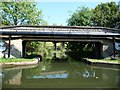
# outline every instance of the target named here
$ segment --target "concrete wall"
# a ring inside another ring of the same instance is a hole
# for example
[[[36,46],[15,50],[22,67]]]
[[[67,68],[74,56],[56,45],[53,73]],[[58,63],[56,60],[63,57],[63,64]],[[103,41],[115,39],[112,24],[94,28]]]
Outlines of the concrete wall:
[[[15,58],[13,57],[20,58],[22,57],[22,40],[20,39],[16,40],[11,40],[11,44],[10,55],[11,53],[10,58]],[[4,53],[0,52],[0,57],[1,57],[5,56],[7,59],[8,55],[8,48]],[[8,45],[8,41],[4,41],[7,43]]]

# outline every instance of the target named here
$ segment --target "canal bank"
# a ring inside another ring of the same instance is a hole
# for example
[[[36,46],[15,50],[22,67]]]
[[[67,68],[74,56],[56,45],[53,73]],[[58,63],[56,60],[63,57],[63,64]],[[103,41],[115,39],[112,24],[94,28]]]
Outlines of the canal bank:
[[[4,60],[0,59],[0,66],[2,66],[2,68],[10,68],[20,66],[24,66],[37,65],[39,61],[37,60],[39,59],[19,59],[21,58],[17,59],[19,58],[16,58],[12,59],[2,59]]]
[[[111,67],[120,68],[120,59],[115,60],[103,59],[90,59],[87,58],[83,59],[83,61],[84,62],[90,65],[99,66]]]

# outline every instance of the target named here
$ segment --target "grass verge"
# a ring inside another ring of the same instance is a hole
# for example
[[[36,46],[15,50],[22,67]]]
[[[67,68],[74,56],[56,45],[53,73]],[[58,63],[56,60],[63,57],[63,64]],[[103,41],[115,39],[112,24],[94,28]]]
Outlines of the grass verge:
[[[0,58],[0,63],[15,62],[25,62],[28,61],[26,62],[34,61],[34,59],[30,59],[18,58]]]

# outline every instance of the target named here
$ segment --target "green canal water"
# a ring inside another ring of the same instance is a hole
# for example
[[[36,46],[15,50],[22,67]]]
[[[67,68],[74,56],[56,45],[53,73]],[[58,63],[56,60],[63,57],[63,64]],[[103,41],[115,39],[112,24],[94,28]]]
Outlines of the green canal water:
[[[79,62],[68,63],[66,62],[50,63],[46,63],[40,62],[37,66],[27,67],[22,67],[7,69],[2,70],[2,86],[3,90],[5,88],[120,88],[120,70],[116,68],[112,68],[112,65],[110,68],[104,67],[92,66]]]

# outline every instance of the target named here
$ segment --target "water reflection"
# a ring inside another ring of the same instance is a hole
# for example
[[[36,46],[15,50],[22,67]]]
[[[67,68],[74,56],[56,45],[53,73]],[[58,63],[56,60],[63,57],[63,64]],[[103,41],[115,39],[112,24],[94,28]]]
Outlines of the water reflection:
[[[51,63],[53,64],[47,63],[41,63],[36,67],[32,68],[22,69],[7,70],[3,70],[4,75],[3,80],[3,87],[12,87],[13,84],[15,88],[16,87],[18,86],[21,87],[31,87],[33,88],[40,87],[44,88],[49,87],[120,87],[118,86],[120,83],[120,74],[119,76],[120,70],[118,69],[114,69],[98,68],[83,64],[83,63],[74,64],[64,63]]]
[[[87,71],[87,69],[84,69],[83,73],[82,74],[83,77],[87,78],[91,77],[95,77],[95,70]]]
[[[3,84],[7,84],[16,85],[20,85],[21,84],[22,70],[23,69],[18,69],[20,70],[5,70],[3,74],[4,74],[3,80]]]
[[[62,74],[50,74],[46,75],[34,76],[32,78],[38,79],[39,78],[46,78],[50,79],[55,78],[67,78],[68,76],[68,74],[66,73]],[[31,78],[32,77],[27,77],[27,78]]]
[[[2,89],[2,76],[3,78],[2,69],[2,65],[0,63],[0,90]]]

